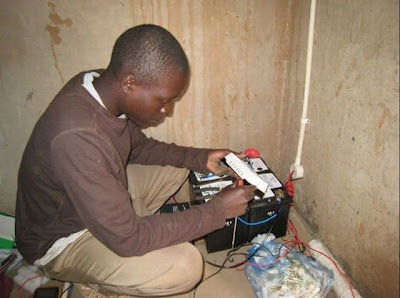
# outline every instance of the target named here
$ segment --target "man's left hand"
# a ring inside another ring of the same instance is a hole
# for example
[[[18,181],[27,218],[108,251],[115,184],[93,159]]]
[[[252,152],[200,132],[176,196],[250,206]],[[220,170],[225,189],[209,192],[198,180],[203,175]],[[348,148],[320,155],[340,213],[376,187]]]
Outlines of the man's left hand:
[[[236,155],[240,158],[244,158],[245,157],[244,153],[237,153],[227,149],[214,149],[216,150],[211,150],[208,155],[207,166],[207,170],[216,175],[219,176],[227,175],[235,178],[239,178],[238,177],[234,171],[229,167],[224,164],[221,160],[223,158],[228,154],[230,153],[234,153]]]

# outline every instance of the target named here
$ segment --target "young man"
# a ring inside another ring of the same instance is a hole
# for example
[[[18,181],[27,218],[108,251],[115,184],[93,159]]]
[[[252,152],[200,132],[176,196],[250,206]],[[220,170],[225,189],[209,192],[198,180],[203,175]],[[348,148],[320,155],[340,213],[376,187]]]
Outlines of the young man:
[[[183,50],[177,40],[166,29],[153,25],[141,25],[128,30],[119,37],[114,46],[110,63],[107,69],[80,73],[65,85],[38,121],[25,150],[20,168],[16,212],[16,232],[18,249],[27,261],[41,267],[50,278],[86,284],[100,292],[144,296],[168,295],[188,291],[198,283],[202,274],[202,259],[198,251],[187,242],[223,227],[226,219],[244,214],[248,202],[253,196],[254,187],[227,188],[208,203],[175,214],[154,214],[170,196],[176,192],[185,180],[190,169],[205,173],[212,172],[219,175],[232,173],[219,160],[231,151],[198,149],[160,142],[145,136],[140,129],[158,124],[172,112],[175,101],[181,98],[189,82],[189,65]]]

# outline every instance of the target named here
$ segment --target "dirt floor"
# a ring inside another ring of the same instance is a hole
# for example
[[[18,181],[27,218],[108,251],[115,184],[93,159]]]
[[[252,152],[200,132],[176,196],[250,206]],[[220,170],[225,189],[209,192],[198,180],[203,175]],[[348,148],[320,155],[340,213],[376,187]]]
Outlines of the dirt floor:
[[[217,274],[208,279],[207,278],[219,270],[219,269],[205,263],[203,280],[196,289],[191,292],[171,297],[180,298],[188,298],[231,297],[242,298],[255,297],[253,290],[245,275],[242,267],[235,269],[223,269]],[[207,253],[205,240],[203,239],[196,242],[195,245],[207,260],[218,264],[222,264],[226,257],[228,250],[221,251],[213,253]],[[305,242],[308,242],[313,238],[303,221],[292,208],[289,217],[295,225],[299,233],[300,238]],[[87,288],[83,286],[75,285],[70,291],[66,291],[62,296],[63,298],[70,297],[74,298],[87,297],[106,297],[102,295],[94,294]],[[23,298],[33,297],[28,292],[21,290],[18,286],[14,286],[13,290],[10,297]],[[49,281],[46,286],[59,286],[64,290],[68,288],[71,284],[66,284],[56,281]],[[238,252],[246,253],[249,246],[239,248]],[[245,257],[239,255],[233,262],[240,262]],[[333,293],[328,297],[336,297]],[[290,234],[286,236],[290,239]],[[12,276],[12,271],[10,275]]]

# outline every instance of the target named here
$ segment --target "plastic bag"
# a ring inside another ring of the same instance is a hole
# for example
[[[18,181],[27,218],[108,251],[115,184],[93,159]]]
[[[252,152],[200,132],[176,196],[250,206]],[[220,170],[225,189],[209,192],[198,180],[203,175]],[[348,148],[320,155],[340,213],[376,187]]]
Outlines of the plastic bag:
[[[288,252],[285,256],[278,259],[290,249],[281,243],[273,241],[271,242],[265,242],[255,255],[249,260],[245,268],[245,273],[247,278],[251,284],[257,298],[292,297],[326,297],[333,287],[334,279],[333,272],[313,259],[305,256],[303,253],[295,251]],[[255,244],[248,252],[251,256],[257,249],[260,244]]]

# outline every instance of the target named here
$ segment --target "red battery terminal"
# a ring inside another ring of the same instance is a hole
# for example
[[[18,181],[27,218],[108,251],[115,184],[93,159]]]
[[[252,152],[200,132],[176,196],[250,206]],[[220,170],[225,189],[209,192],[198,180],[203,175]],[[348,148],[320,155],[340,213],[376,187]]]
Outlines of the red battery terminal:
[[[260,157],[260,153],[257,149],[251,148],[249,148],[244,151],[246,157],[249,158],[258,158]]]

